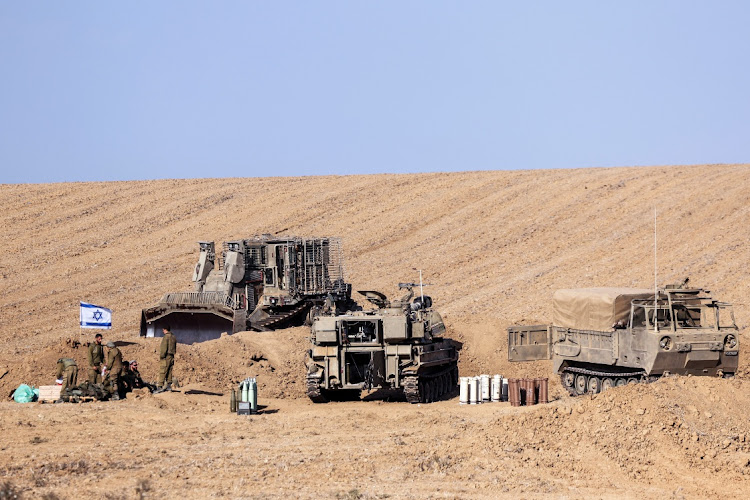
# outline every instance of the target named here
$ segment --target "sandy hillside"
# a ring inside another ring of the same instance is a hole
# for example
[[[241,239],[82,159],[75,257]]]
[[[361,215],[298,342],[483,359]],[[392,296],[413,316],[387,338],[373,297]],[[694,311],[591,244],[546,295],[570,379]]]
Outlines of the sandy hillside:
[[[549,322],[551,293],[558,288],[602,286],[653,287],[653,210],[658,210],[659,284],[675,282],[689,276],[693,285],[710,288],[719,298],[734,303],[742,341],[747,343],[750,247],[750,165],[252,179],[222,179],[0,186],[0,229],[6,252],[0,263],[0,393],[4,398],[20,383],[49,384],[57,357],[72,356],[84,365],[84,352],[66,341],[79,339],[78,300],[88,301],[113,308],[115,329],[105,337],[120,341],[126,359],[137,358],[147,378],[155,378],[157,340],[138,338],[139,309],[153,304],[166,291],[190,290],[198,240],[236,239],[264,232],[286,235],[331,235],[343,238],[348,278],[356,289],[377,289],[396,295],[396,282],[417,279],[420,268],[454,338],[464,343],[460,364],[461,373],[498,372],[513,376],[550,376],[549,362],[509,365],[505,329],[509,324]],[[245,333],[179,349],[175,374],[189,388],[182,392],[115,403],[51,406],[0,403],[1,426],[13,429],[12,438],[0,447],[0,482],[10,478],[26,494],[45,492],[73,498],[76,489],[101,497],[100,479],[111,477],[119,496],[132,496],[139,481],[148,480],[157,497],[276,494],[339,496],[490,497],[503,492],[528,496],[695,496],[747,494],[750,426],[746,356],[741,357],[740,377],[733,381],[680,378],[576,400],[565,397],[555,380],[550,391],[557,400],[546,408],[515,410],[500,404],[468,409],[451,400],[417,407],[403,403],[367,402],[313,406],[304,397],[302,355],[306,347],[307,329],[293,328],[270,334]],[[261,398],[267,398],[268,413],[248,420],[226,414],[226,388],[245,376],[259,376]],[[60,432],[69,420],[75,432],[84,432],[93,418],[116,443],[115,451],[92,450]],[[318,473],[336,478],[321,488]],[[141,443],[129,435],[131,430],[150,438]],[[155,466],[169,457],[171,469]],[[247,477],[252,469],[264,479]]]

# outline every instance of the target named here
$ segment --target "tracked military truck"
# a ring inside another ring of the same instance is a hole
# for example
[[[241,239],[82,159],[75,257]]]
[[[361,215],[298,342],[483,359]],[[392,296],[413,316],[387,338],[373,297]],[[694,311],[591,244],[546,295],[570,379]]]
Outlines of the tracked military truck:
[[[458,380],[458,343],[443,337],[446,330],[440,314],[432,308],[432,298],[422,295],[414,298],[413,283],[401,283],[398,287],[408,291],[400,300],[389,301],[383,293],[372,291],[360,291],[377,309],[366,311],[358,311],[338,316],[321,315],[314,318],[311,330],[311,347],[307,355],[307,393],[312,401],[320,403],[347,393],[358,397],[363,389],[401,389],[410,403],[432,402],[454,389]]]
[[[738,333],[731,304],[713,300],[708,289],[686,288],[684,284],[665,287],[654,294],[654,290],[613,288],[558,290],[553,294],[553,321],[552,325],[516,326],[508,328],[508,361],[553,360],[553,370],[560,375],[563,387],[572,395],[599,392],[615,386],[644,381],[652,381],[665,374],[716,376],[731,376],[737,371],[739,350]]]
[[[225,242],[217,255],[214,242],[199,242],[200,254],[192,279],[195,283],[195,291],[166,293],[157,305],[143,310],[140,335],[148,337],[162,336],[162,328],[169,325],[179,342],[189,344],[217,338],[224,332],[231,333],[247,330],[271,330],[299,320],[311,311],[335,312],[347,309],[351,303],[351,285],[345,283],[341,243],[339,238],[274,238],[267,234],[248,239]]]

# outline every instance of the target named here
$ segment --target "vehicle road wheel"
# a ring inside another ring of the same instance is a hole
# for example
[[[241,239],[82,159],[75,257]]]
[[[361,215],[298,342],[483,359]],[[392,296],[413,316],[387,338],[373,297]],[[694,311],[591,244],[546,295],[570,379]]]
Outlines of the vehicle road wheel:
[[[433,393],[434,389],[433,381],[431,380],[427,380],[424,385],[425,389],[425,403],[432,403],[433,401],[434,391]]]
[[[587,389],[589,393],[596,394],[601,392],[601,382],[599,378],[595,376],[591,376],[588,380]]]
[[[632,377],[627,379],[627,384],[634,384],[638,383],[638,380],[636,378],[632,378]]]
[[[451,384],[452,378],[452,374],[449,372],[444,375],[444,394],[447,394],[451,392],[452,388]]]
[[[562,379],[563,385],[567,388],[574,388],[575,378],[574,374],[569,372],[565,372],[563,375]]]
[[[605,378],[602,380],[601,389],[602,392],[612,388],[616,385],[612,378]]]
[[[626,385],[627,383],[627,381],[623,378],[618,378],[615,383],[616,387],[622,387]]]
[[[575,378],[575,389],[577,394],[581,395],[585,393],[587,389],[587,381],[585,376],[583,375],[577,375]]]

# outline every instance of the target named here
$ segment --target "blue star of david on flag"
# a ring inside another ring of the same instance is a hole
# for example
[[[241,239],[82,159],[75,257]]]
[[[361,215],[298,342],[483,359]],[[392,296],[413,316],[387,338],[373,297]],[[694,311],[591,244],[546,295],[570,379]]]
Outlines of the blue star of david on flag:
[[[110,309],[84,302],[80,302],[80,324],[81,328],[111,329],[112,323],[112,312]]]

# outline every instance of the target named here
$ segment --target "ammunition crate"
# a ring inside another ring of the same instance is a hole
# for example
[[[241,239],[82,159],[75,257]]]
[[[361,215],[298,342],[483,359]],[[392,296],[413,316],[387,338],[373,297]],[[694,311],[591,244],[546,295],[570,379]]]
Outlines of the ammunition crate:
[[[238,400],[237,405],[237,414],[240,415],[250,415],[253,413],[251,409],[251,403],[249,402],[239,402]]]
[[[46,386],[39,386],[39,396],[38,401],[57,401],[60,397],[62,385],[48,385]]]

